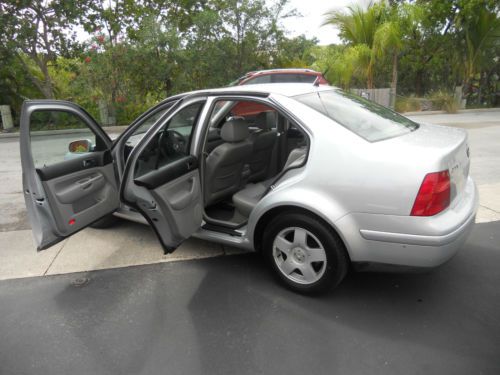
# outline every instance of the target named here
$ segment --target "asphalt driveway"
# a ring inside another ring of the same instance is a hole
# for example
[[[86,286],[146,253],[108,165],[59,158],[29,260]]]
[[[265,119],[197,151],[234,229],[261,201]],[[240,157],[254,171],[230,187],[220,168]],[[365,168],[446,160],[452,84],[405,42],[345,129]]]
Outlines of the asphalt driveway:
[[[447,264],[431,273],[418,275],[390,274],[350,274],[337,290],[324,297],[309,298],[291,293],[276,284],[264,267],[258,254],[238,255],[64,275],[0,281],[0,374],[340,374],[454,374],[500,374],[500,221],[477,225],[461,252]]]

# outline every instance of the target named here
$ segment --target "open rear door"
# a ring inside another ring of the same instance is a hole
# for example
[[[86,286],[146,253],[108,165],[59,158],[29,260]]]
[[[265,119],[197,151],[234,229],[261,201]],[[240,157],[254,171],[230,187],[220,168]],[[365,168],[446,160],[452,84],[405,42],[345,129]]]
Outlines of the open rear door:
[[[205,114],[205,98],[198,98],[180,104],[178,108],[160,119],[137,145],[129,156],[122,181],[121,194],[122,201],[139,211],[154,229],[166,253],[174,251],[180,243],[190,236],[201,227],[203,214],[201,188],[198,160],[193,151],[194,136],[197,128],[203,121]]]
[[[22,109],[20,124],[20,146],[23,177],[23,188],[26,206],[36,245],[39,251],[47,248],[116,210],[119,205],[118,186],[110,150],[111,142],[107,135],[85,110],[69,102],[50,100],[34,100],[25,102]]]

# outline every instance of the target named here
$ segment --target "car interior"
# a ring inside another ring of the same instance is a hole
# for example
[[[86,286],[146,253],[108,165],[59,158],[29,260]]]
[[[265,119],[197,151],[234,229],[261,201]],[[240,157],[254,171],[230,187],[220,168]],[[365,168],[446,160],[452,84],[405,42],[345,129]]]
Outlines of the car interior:
[[[189,153],[189,144],[192,132],[194,127],[197,122],[204,104],[204,102],[199,102],[187,107],[175,115],[156,133],[154,142],[150,142],[146,148],[142,153],[135,167],[134,176],[137,178],[151,171],[157,170],[185,156]],[[131,146],[131,136],[127,143],[126,148]],[[160,113],[158,118],[164,113]]]
[[[273,108],[265,104],[249,101],[219,101],[215,105],[203,150],[204,162],[203,176],[205,216],[206,222],[236,228],[244,224],[255,206],[282,172],[292,166],[300,166],[305,161],[307,153],[307,136],[299,127]]]
[[[223,226],[234,229],[245,224],[252,210],[282,172],[290,167],[302,165],[307,155],[308,138],[301,129],[281,113],[266,104],[248,100],[242,101],[220,100],[215,103],[209,122],[202,151],[201,166],[205,220],[210,224]],[[188,107],[174,115],[142,152],[137,161],[134,174],[137,181],[148,180],[148,175],[153,174],[164,166],[184,157],[189,153],[191,135],[205,102],[199,102]],[[124,152],[125,159],[144,133],[165,111],[161,111],[139,128],[127,141]]]

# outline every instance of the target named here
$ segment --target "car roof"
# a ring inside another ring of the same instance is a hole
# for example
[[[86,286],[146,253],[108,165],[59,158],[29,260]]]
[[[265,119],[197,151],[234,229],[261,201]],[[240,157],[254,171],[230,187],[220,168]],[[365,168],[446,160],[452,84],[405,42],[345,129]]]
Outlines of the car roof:
[[[316,86],[309,83],[273,83],[269,84],[252,84],[240,86],[234,86],[212,89],[195,91],[184,94],[187,96],[216,95],[227,95],[236,94],[250,95],[267,96],[272,94],[276,94],[291,97],[299,95],[321,91],[327,91],[337,89],[336,87],[327,85]]]
[[[271,69],[255,71],[247,72],[246,77],[263,74],[284,73],[307,73],[316,74],[320,74],[322,73],[311,69],[299,68],[283,68],[281,69]]]

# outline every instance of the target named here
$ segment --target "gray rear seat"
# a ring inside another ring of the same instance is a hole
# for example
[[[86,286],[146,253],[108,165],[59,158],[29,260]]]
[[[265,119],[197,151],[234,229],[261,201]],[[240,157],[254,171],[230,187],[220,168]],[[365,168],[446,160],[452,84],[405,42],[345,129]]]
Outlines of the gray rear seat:
[[[255,206],[260,200],[265,192],[271,184],[275,177],[261,182],[247,184],[244,189],[239,191],[233,195],[232,200],[234,205],[239,213],[247,217],[248,217]],[[298,165],[302,162],[306,155],[306,147],[293,149],[290,153],[283,169],[284,170],[293,165]]]

